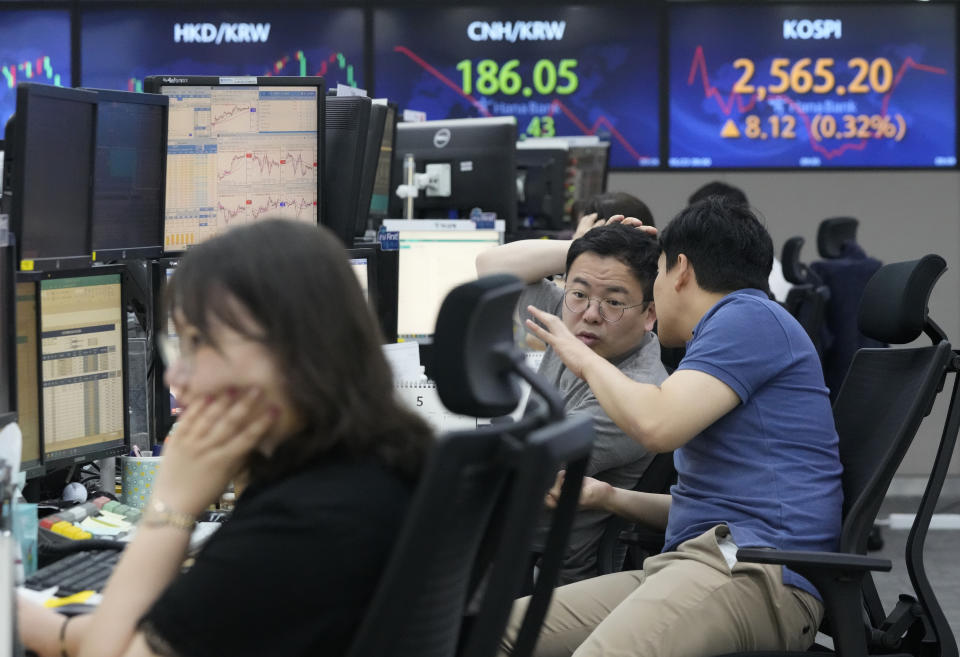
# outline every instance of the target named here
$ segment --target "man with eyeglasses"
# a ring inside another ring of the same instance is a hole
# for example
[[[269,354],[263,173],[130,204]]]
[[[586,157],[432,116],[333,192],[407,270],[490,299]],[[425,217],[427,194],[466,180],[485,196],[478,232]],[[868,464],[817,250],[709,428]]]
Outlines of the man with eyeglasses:
[[[629,225],[619,215],[610,219],[608,224],[592,228],[593,222],[585,218],[574,240],[530,240],[514,242],[483,252],[477,259],[478,274],[511,273],[529,283],[518,302],[522,320],[530,316],[525,309],[530,305],[561,318],[565,326],[582,342],[611,363],[632,380],[658,385],[668,376],[660,360],[659,343],[652,330],[656,317],[653,301],[653,282],[656,277],[659,248],[657,239]],[[593,416],[596,437],[586,474],[619,488],[634,488],[654,456],[626,435],[604,412],[587,383],[568,370],[552,349],[546,350],[539,372],[560,390],[567,413],[587,413]],[[609,513],[598,510],[581,510],[576,517],[559,582],[569,583],[597,575],[597,551]],[[563,288],[545,278],[565,271],[565,282]],[[545,539],[546,519],[537,536],[541,546]]]

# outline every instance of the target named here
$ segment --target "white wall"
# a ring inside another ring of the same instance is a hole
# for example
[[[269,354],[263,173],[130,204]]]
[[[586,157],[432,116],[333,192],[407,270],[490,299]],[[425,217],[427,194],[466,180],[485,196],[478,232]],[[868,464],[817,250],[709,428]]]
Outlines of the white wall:
[[[955,347],[960,346],[960,172],[815,172],[803,171],[788,173],[610,173],[608,190],[631,192],[649,205],[659,226],[665,225],[684,205],[691,191],[711,180],[721,180],[744,189],[753,206],[764,216],[778,255],[784,241],[798,234],[807,240],[800,257],[803,262],[817,261],[816,233],[820,220],[832,216],[852,216],[859,219],[858,241],[868,254],[887,262],[913,259],[935,252],[947,260],[948,269],[936,286],[930,302],[931,316],[947,333]],[[921,427],[917,440],[905,459],[899,474],[903,476],[926,475],[932,462],[945,417],[949,391],[941,395],[934,411]],[[950,474],[960,475],[960,457],[954,456]]]

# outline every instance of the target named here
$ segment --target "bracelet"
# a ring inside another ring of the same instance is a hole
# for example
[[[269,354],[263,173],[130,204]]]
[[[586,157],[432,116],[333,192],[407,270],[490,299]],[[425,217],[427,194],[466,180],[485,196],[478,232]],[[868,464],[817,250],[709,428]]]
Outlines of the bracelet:
[[[168,507],[161,501],[157,499],[152,499],[149,504],[141,521],[142,524],[149,527],[159,527],[170,526],[178,529],[187,530],[193,530],[197,519],[192,514],[174,511]]]
[[[68,623],[74,617],[70,616],[65,616],[59,632],[59,641],[60,657],[69,657],[68,655],[66,643],[66,632]]]

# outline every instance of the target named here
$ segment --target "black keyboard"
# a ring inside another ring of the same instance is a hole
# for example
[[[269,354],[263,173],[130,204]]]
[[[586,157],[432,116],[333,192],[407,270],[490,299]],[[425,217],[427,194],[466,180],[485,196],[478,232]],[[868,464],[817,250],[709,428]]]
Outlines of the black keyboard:
[[[42,568],[26,578],[25,586],[31,589],[40,590],[58,586],[56,597],[66,597],[82,591],[90,590],[101,592],[114,569],[121,555],[121,551],[114,549],[76,552]]]

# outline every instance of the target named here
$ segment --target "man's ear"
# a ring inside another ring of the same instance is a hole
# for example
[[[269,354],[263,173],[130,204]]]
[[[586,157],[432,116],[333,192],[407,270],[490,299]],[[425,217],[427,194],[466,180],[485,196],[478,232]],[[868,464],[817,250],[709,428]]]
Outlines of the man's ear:
[[[655,302],[650,302],[646,311],[647,315],[645,319],[644,326],[645,331],[649,332],[652,331],[657,319],[655,306]]]
[[[677,261],[674,267],[676,274],[674,281],[674,286],[676,292],[692,283],[695,285],[696,278],[691,263],[684,253],[677,254]]]

